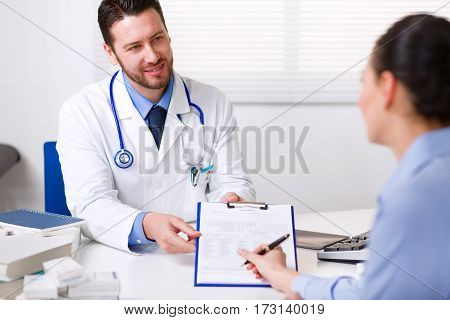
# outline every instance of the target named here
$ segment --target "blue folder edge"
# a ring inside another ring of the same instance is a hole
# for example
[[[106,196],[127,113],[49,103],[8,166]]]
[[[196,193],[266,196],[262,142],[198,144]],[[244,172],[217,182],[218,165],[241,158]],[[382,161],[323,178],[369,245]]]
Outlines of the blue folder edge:
[[[206,284],[198,283],[197,278],[198,271],[199,237],[196,240],[196,255],[195,260],[194,283],[194,287],[264,287],[269,288],[272,286],[268,284],[230,284],[210,283]],[[295,266],[297,272],[298,270],[298,266],[296,246],[295,227],[294,211],[294,207],[291,205],[292,228],[292,232],[294,244],[295,257]],[[201,204],[202,203],[198,202],[197,207],[197,230],[200,231]]]

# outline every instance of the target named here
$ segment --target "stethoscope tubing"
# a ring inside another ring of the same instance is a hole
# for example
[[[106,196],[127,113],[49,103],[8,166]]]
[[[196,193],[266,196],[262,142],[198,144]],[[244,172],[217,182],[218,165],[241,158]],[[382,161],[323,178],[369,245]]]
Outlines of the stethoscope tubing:
[[[120,168],[124,169],[128,168],[132,165],[133,161],[133,156],[131,152],[125,149],[123,138],[120,125],[118,118],[115,102],[113,88],[115,80],[120,71],[119,69],[112,77],[110,83],[109,91],[110,95],[110,103],[113,114],[115,121],[119,139],[119,143],[120,149],[116,154],[115,159],[116,165]],[[199,106],[192,102],[189,91],[184,80],[182,79],[186,95],[188,100],[189,106],[195,108],[199,114],[200,123],[204,126],[204,114],[202,110]],[[129,161],[126,163],[122,163],[120,160],[120,154],[125,154],[129,157]],[[182,121],[180,114],[176,114],[180,121]],[[203,161],[204,155],[204,147],[202,159],[200,163]],[[185,160],[188,165],[195,166]],[[182,157],[184,158],[184,152]]]

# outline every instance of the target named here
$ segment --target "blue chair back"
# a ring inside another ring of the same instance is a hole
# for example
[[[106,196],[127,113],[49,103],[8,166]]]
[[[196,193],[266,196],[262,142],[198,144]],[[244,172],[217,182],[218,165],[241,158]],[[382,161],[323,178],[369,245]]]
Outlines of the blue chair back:
[[[71,214],[67,206],[66,201],[63,178],[58,154],[56,148],[56,142],[46,142],[44,145],[44,168],[45,190],[45,211],[64,215],[71,216]]]

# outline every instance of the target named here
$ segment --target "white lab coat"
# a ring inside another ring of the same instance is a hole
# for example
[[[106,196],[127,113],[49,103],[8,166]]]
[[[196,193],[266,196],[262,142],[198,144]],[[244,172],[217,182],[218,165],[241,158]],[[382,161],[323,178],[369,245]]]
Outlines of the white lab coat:
[[[186,164],[180,135],[187,124],[196,131],[201,127],[198,115],[189,105],[181,77],[174,72],[174,87],[159,151],[156,146],[154,139],[144,120],[134,106],[123,82],[123,73],[118,74],[113,88],[117,112],[125,146],[134,156],[134,162],[129,169],[121,169],[116,166],[114,158],[119,149],[119,139],[114,117],[110,105],[109,90],[110,78],[89,86],[63,104],[61,111],[57,146],[63,173],[68,208],[73,215],[88,220],[83,229],[84,235],[107,245],[130,252],[128,245],[128,238],[137,214],[141,212],[153,212],[173,214],[189,222],[196,220],[198,201],[217,201],[227,192],[234,192],[246,200],[253,201],[255,196],[253,185],[243,169],[242,155],[239,148],[236,124],[231,105],[223,93],[213,87],[185,78],[192,102],[202,108],[206,128],[217,128],[214,132],[208,129],[205,135],[205,149],[209,151],[202,162],[203,166],[214,165],[212,173],[201,175],[197,187],[192,186],[189,173],[191,167]],[[181,113],[182,121],[176,115]]]

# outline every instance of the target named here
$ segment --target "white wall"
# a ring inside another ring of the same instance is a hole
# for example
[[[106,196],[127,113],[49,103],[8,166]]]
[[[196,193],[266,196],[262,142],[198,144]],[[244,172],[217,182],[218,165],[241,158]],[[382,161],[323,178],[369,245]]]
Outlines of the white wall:
[[[0,143],[10,144],[18,149],[22,157],[22,161],[4,176],[0,180],[0,211],[20,207],[27,207],[35,209],[43,209],[43,142],[56,139],[58,110],[63,100],[92,81],[95,68],[81,56],[92,60],[94,51],[92,47],[93,39],[92,30],[95,26],[96,13],[86,9],[88,1],[66,0],[62,1],[46,0],[35,1],[29,0],[8,0],[3,2],[14,10],[0,3],[0,40],[2,44],[0,54],[1,67],[0,78],[0,89],[2,101],[0,109]],[[57,41],[53,37],[60,39],[64,44]],[[79,54],[67,48],[74,48]],[[39,27],[50,33],[40,30]]]
[[[372,208],[376,206],[376,197],[395,165],[394,157],[386,148],[373,145],[367,141],[363,122],[359,111],[356,106],[349,107],[335,106],[313,106],[309,107],[296,107],[274,121],[270,125],[285,128],[294,126],[298,136],[304,127],[309,125],[310,129],[302,149],[302,153],[311,173],[305,174],[300,166],[299,161],[295,159],[295,173],[290,173],[288,169],[281,174],[268,174],[264,169],[258,174],[252,176],[256,186],[259,199],[272,203],[288,203],[296,206],[296,212],[327,211],[366,208]],[[238,107],[235,111],[241,126],[252,125],[261,126],[285,110],[285,107],[252,106]],[[269,152],[272,156],[272,162],[280,156],[285,155],[293,151],[285,144],[278,144],[274,135]],[[255,163],[255,155],[250,151],[242,150],[247,156],[248,162]]]
[[[21,154],[23,160],[0,179],[0,211],[24,207],[40,210],[44,209],[43,172],[43,143],[57,138],[57,117],[62,101],[88,84],[99,74],[99,69],[86,60],[95,60],[94,36],[91,30],[96,30],[96,13],[88,1],[63,0],[17,1],[3,1],[23,16],[0,4],[0,19],[2,23],[0,38],[2,42],[0,84],[2,103],[0,110],[0,142],[15,146]],[[304,126],[310,126],[310,131],[303,148],[303,153],[311,173],[307,174],[302,173],[297,162],[297,173],[268,174],[263,170],[260,175],[253,175],[259,199],[274,203],[292,203],[299,212],[312,211],[298,201],[302,201],[315,210],[320,211],[374,207],[377,193],[394,167],[393,156],[385,149],[370,144],[366,141],[363,123],[356,106],[304,106],[294,108],[270,124],[285,128],[295,126],[299,135]],[[287,108],[280,106],[246,106],[235,106],[236,115],[241,126],[260,126]],[[287,155],[290,151],[286,144],[270,143],[272,156]],[[250,146],[246,152],[250,164],[257,160]],[[25,19],[30,20],[51,34],[47,34]],[[286,189],[290,195],[280,189]],[[53,38],[58,38],[63,44]]]

